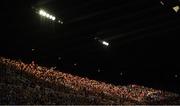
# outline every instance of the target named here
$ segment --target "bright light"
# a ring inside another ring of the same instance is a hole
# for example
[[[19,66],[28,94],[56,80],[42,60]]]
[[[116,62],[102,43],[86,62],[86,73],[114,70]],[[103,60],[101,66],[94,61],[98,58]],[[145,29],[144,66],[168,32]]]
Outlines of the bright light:
[[[162,1],[159,2],[163,5],[164,5],[164,2]]]
[[[45,12],[42,10],[40,10],[39,13],[41,15]]]
[[[51,16],[50,14],[49,19],[51,19],[52,21],[53,17],[52,14]]]
[[[45,17],[50,18],[50,15],[48,14],[45,15],[47,16]]]
[[[177,13],[179,11],[180,7],[179,6],[175,6],[174,8],[173,6],[173,10]]]
[[[46,12],[42,10],[40,10],[39,13],[41,16],[46,16]]]
[[[102,44],[106,46],[109,46],[109,43],[105,41],[102,41]]]
[[[32,51],[35,51],[35,49],[32,49]]]
[[[60,20],[59,19],[58,23],[62,24],[64,23]]]
[[[53,22],[55,19],[56,21],[56,17],[52,17]]]
[[[39,15],[40,15],[47,18],[52,20],[55,21],[56,19],[56,17],[51,15],[43,10],[41,10],[43,9],[39,10]]]
[[[50,14],[44,10],[42,9],[41,8],[38,12],[39,15],[43,17],[51,20],[54,21],[59,22],[57,23],[63,24],[63,22],[58,18]],[[56,20],[57,20],[58,21],[56,21]]]

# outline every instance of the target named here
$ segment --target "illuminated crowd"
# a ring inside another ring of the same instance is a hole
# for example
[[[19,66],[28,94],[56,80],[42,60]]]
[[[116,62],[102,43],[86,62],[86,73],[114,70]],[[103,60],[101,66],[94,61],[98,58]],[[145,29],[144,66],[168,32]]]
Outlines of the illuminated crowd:
[[[33,100],[28,104],[86,104],[162,104],[169,103],[167,104],[176,103],[172,101],[174,100],[178,103],[180,103],[179,95],[177,94],[159,90],[154,89],[136,85],[121,86],[117,86],[110,84],[106,84],[106,83],[88,79],[89,78],[84,78],[69,74],[60,72],[60,71],[45,67],[39,66],[33,62],[33,60],[31,64],[26,64],[20,61],[16,61],[8,59],[1,57],[0,60],[0,72],[1,76],[0,87],[1,85],[0,91],[0,95],[5,97],[0,99],[0,104],[5,103],[16,104],[16,100],[18,101],[20,96],[25,105],[28,102],[24,100],[28,98]],[[3,83],[9,80],[15,81],[11,78],[5,77],[7,72],[12,73],[16,73],[16,78],[13,79],[17,79],[18,75],[21,80],[22,86],[15,84],[17,86],[12,86],[11,82],[7,83]],[[8,102],[7,98],[14,98],[10,96],[14,94],[17,98],[14,103]],[[12,92],[18,91],[19,89],[19,93],[11,93]],[[5,87],[7,92],[3,91]],[[22,89],[24,85],[25,89]]]

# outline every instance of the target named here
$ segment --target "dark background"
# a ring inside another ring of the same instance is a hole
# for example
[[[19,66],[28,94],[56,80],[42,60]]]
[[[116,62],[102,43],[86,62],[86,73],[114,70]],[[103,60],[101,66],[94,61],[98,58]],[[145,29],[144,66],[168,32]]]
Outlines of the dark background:
[[[21,60],[27,63],[31,63],[32,60],[43,66],[54,67],[65,72],[81,76],[85,76],[90,78],[120,85],[126,85],[134,83],[146,86],[153,87],[176,92],[180,92],[179,84],[180,78],[180,55],[179,49],[180,47],[179,39],[180,25],[180,20],[179,13],[174,12],[171,7],[176,5],[177,1],[164,1],[165,5],[161,5],[159,0],[79,0],[41,0],[37,1],[29,0],[22,0],[14,1],[13,0],[0,1],[3,8],[1,14],[1,23],[0,46],[0,55],[3,56],[14,59]],[[64,23],[63,25],[44,19],[37,14],[35,9],[44,9],[58,17],[63,19]],[[108,41],[111,45],[108,47],[104,47],[101,43],[94,39],[96,37]],[[59,56],[62,60],[57,60]],[[36,49],[33,52],[32,49]]]

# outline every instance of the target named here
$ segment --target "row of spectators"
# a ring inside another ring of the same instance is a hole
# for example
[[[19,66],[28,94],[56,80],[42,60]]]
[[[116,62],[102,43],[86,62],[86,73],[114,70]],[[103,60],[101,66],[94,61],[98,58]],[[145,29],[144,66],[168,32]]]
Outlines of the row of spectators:
[[[1,57],[0,60],[0,65],[1,65],[0,69],[4,69],[7,71],[14,71],[22,76],[25,75],[31,77],[31,83],[35,83],[39,82],[39,84],[38,85],[34,84],[37,90],[43,87],[51,87],[53,90],[58,91],[62,91],[66,93],[69,93],[73,95],[78,95],[78,97],[80,97],[89,98],[93,102],[89,104],[97,103],[104,104],[123,104],[129,103],[127,104],[133,103],[138,104],[163,103],[168,102],[170,98],[174,100],[175,97],[179,102],[179,95],[172,93],[145,87],[136,85],[122,86],[115,86],[111,84],[107,84],[103,82],[100,82],[86,78],[84,78],[65,73],[60,72],[57,70],[53,70],[52,68],[48,69],[49,68],[39,66],[33,62],[30,64],[26,64],[20,61],[16,61],[8,59]],[[35,79],[37,79],[37,82],[32,82]],[[51,93],[52,95],[56,93]],[[68,103],[66,104],[70,104],[72,103]]]

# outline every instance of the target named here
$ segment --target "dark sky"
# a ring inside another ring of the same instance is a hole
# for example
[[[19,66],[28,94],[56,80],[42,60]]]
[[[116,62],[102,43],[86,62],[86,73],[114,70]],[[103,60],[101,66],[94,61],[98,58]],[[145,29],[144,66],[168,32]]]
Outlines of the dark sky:
[[[104,70],[104,74],[114,73],[119,75],[120,72],[130,72],[132,77],[134,73],[142,73],[143,76],[147,77],[147,74],[158,78],[162,73],[166,73],[166,76],[169,75],[179,74],[180,57],[179,46],[180,18],[178,13],[174,12],[171,7],[176,4],[175,0],[170,3],[168,0],[164,0],[165,6],[161,5],[159,0],[82,0],[42,0],[38,1],[24,0],[13,1],[7,0],[3,2],[3,9],[1,15],[1,40],[0,45],[1,51],[1,55],[16,58],[27,60],[35,60],[40,64],[47,64],[60,66],[65,63],[69,69],[74,63],[78,63],[79,69],[88,71],[101,69]],[[40,9],[44,9],[58,17],[63,19],[64,23],[63,25],[44,19],[37,14],[35,9]],[[110,47],[106,47],[93,38],[97,37],[102,40],[106,40],[110,43]],[[62,57],[62,64],[56,62],[58,57]],[[163,79],[171,78],[171,76],[162,78]],[[30,51],[35,48],[34,52]],[[170,71],[163,71],[168,70]]]

